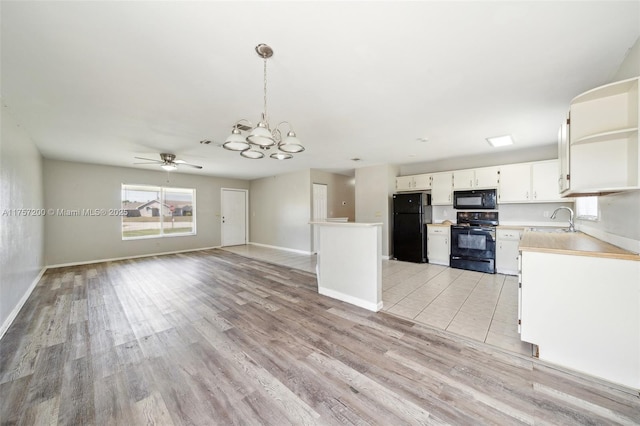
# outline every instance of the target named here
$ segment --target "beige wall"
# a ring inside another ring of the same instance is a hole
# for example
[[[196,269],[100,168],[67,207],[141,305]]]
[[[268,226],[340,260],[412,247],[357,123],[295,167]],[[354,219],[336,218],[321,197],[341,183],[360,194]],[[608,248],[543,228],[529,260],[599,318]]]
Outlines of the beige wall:
[[[380,222],[383,224],[382,229],[382,256],[390,256],[390,244],[392,236],[392,225],[391,221],[392,213],[392,196],[395,191],[395,178],[398,174],[399,170],[397,166],[385,165],[380,165],[356,169],[356,185],[355,189],[356,217],[356,222],[362,222],[373,223]]]
[[[250,183],[244,180],[217,178],[190,174],[147,170],[52,160],[46,159],[44,163],[45,189],[45,208],[50,209],[119,209],[121,201],[121,184],[143,184],[176,187],[196,188],[196,209],[197,235],[122,241],[121,235],[121,219],[115,216],[73,217],[53,215],[45,218],[45,258],[48,265],[73,263],[220,246],[221,242],[220,213],[221,207],[221,187],[248,189]]]
[[[350,222],[355,220],[355,177],[331,173],[313,169],[311,171],[311,184],[317,183],[327,185],[327,203],[328,217],[348,217]],[[311,196],[311,208],[313,208],[313,200]]]
[[[44,262],[44,217],[36,215],[16,216],[14,209],[43,209],[43,195],[42,157],[32,141],[10,112],[3,102],[1,117],[0,158],[0,227],[1,240],[0,249],[0,336],[5,332],[10,322],[16,315],[43,268]]]
[[[549,144],[533,148],[523,149],[511,151],[498,151],[488,154],[455,157],[429,162],[408,164],[400,166],[400,175],[407,175],[476,168],[535,161],[540,161],[558,158],[558,154],[557,141],[549,141]]]
[[[251,181],[249,194],[250,242],[271,246],[307,252],[311,252],[311,246],[312,232],[309,223],[311,216],[310,202],[311,198],[310,169],[303,171],[258,179]]]
[[[623,61],[611,80],[613,82],[635,77],[640,76],[640,38],[638,38],[634,44],[634,45],[630,47]]]

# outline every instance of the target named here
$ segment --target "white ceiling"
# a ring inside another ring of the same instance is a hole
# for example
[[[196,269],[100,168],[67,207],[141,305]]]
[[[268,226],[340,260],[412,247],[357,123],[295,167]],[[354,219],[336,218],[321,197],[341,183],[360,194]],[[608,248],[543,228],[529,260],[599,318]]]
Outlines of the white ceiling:
[[[309,168],[343,172],[359,167],[383,163],[408,164],[491,152],[486,137],[512,133],[517,144],[500,150],[530,149],[555,143],[558,128],[573,96],[609,81],[640,33],[640,2],[595,1],[467,2],[223,2],[149,1],[127,2],[1,2],[2,101],[28,132],[46,158],[134,167],[134,156],[157,158],[160,152],[175,153],[181,159],[205,166],[201,171],[182,167],[183,172],[249,179]],[[276,53],[268,62],[269,117],[272,124],[290,120],[307,150],[288,161],[244,159],[217,146],[226,139],[234,122],[242,117],[256,123],[262,110],[263,63],[253,49],[259,42],[271,45]],[[214,141],[209,146],[198,143],[205,139]]]

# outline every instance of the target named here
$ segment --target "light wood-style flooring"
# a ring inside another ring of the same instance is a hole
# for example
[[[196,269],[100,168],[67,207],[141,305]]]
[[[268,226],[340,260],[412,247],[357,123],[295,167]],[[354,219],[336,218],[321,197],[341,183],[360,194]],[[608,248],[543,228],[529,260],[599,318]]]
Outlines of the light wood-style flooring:
[[[230,424],[360,424],[383,425],[418,424],[636,424],[640,418],[640,400],[636,392],[554,368],[532,358],[515,354],[385,313],[373,313],[317,294],[314,274],[217,249],[48,270],[0,343],[0,419],[3,424],[225,425]]]
[[[488,274],[451,268],[434,264],[422,264],[390,260],[382,260],[382,269],[383,311],[429,326],[450,332],[514,352],[531,356],[534,351],[532,345],[521,341],[517,328],[518,312],[518,281],[516,276],[508,276],[500,274]],[[256,245],[243,245],[224,248],[227,250],[242,255],[315,273],[316,256],[303,254]]]

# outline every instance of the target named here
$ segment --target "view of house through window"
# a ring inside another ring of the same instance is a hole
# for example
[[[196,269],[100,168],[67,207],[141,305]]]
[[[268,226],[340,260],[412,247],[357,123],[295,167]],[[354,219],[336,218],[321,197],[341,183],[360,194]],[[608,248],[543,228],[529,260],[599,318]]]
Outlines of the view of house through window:
[[[122,209],[127,211],[127,215],[122,218],[122,239],[156,237],[182,235],[194,235],[196,230],[195,203],[195,189],[183,188],[171,188],[151,186],[122,184]]]

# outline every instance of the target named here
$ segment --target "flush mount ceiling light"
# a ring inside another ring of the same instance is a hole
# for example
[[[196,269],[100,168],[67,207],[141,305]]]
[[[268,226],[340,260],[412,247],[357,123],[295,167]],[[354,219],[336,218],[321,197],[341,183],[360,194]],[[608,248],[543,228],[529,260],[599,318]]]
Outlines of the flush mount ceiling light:
[[[512,135],[505,135],[503,136],[491,137],[486,139],[491,146],[495,147],[499,147],[511,145],[513,144],[513,140],[511,136]]]
[[[261,120],[255,127],[246,119],[240,119],[233,125],[233,129],[231,134],[222,146],[228,150],[235,151],[239,151],[241,156],[252,159],[259,159],[265,156],[263,151],[275,148],[277,152],[271,153],[270,158],[281,160],[292,158],[294,153],[304,152],[304,148],[294,132],[290,123],[285,121],[281,122],[272,130],[268,121],[267,110],[267,59],[273,55],[273,49],[269,46],[265,44],[259,44],[255,49],[257,53],[264,60],[264,109]],[[280,126],[285,124],[289,127],[284,139]],[[245,137],[241,132],[250,130],[249,134]]]

